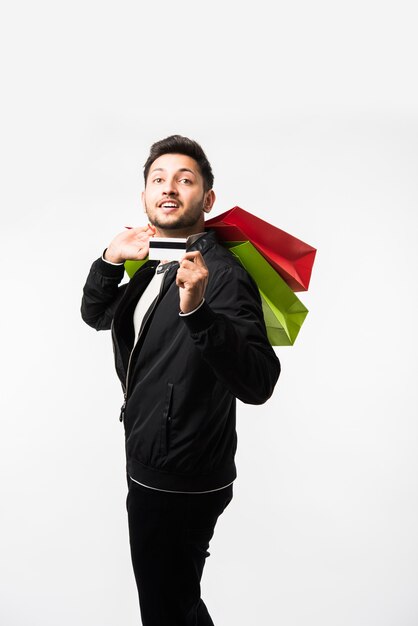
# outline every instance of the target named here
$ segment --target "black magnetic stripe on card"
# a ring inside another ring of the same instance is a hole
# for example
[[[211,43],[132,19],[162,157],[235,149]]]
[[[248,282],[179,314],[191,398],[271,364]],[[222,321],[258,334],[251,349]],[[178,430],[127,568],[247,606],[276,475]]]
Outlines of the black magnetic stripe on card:
[[[168,242],[153,242],[151,239],[149,242],[149,247],[153,249],[172,249],[181,250],[186,249],[186,243]]]

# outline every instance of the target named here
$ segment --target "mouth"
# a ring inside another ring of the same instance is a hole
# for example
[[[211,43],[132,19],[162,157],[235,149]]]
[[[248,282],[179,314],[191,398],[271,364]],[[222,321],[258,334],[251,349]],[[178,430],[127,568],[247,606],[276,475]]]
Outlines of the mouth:
[[[162,209],[165,214],[167,214],[171,213],[175,211],[179,208],[179,204],[175,201],[163,201],[157,206]]]

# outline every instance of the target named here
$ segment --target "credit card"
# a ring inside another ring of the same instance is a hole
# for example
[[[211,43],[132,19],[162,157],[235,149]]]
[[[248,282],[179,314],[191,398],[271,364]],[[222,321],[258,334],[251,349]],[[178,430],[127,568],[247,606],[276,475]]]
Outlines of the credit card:
[[[180,260],[186,251],[186,246],[187,238],[167,238],[151,237],[149,240],[149,260],[166,260],[171,261],[176,260]]]

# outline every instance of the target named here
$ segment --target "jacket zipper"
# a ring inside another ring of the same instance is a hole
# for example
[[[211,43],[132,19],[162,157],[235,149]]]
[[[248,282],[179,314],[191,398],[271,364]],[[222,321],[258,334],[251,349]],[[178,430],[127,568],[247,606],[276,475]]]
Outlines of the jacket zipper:
[[[126,377],[125,381],[125,385],[123,385],[124,397],[124,401],[120,411],[119,421],[124,422],[126,404],[127,402],[128,384],[130,367],[133,354],[145,329],[147,323],[155,309],[157,305],[160,300],[166,276],[170,268],[167,268],[163,275],[159,291],[159,293],[152,306],[148,311],[143,321],[142,327],[139,333],[134,346],[130,354],[128,362]]]

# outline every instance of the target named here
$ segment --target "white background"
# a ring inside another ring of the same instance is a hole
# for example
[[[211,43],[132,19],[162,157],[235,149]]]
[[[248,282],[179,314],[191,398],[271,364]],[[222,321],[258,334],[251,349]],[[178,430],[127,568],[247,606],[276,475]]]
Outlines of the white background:
[[[416,23],[412,2],[217,2],[209,4],[76,1],[66,2],[15,2],[2,11],[0,39],[2,65],[1,144],[2,391],[1,396],[0,483],[0,621],[3,626],[133,626],[140,622],[128,547],[122,429],[117,418],[122,396],[115,374],[109,333],[96,333],[81,322],[79,311],[81,292],[90,264],[124,225],[144,223],[141,207],[142,168],[151,143],[175,132],[200,141],[213,165],[218,198],[212,216],[237,204],[319,248],[309,290],[300,296],[310,311],[294,347],[277,349],[284,370],[271,401],[260,407],[238,406],[238,471],[234,501],[219,522],[204,575],[203,594],[217,626],[415,626],[418,622],[418,504],[417,405],[416,378],[418,105]]]

